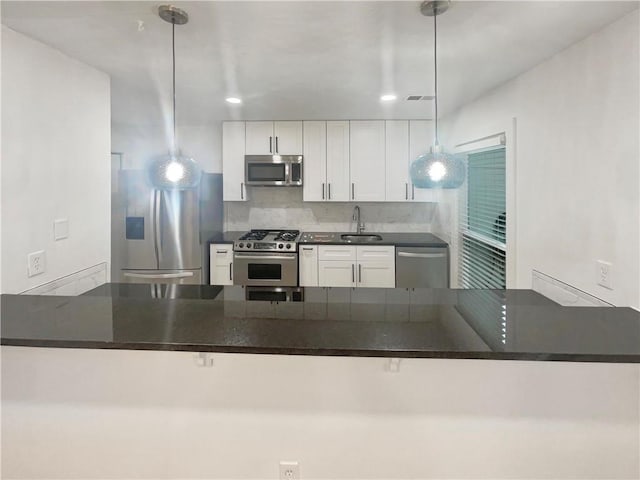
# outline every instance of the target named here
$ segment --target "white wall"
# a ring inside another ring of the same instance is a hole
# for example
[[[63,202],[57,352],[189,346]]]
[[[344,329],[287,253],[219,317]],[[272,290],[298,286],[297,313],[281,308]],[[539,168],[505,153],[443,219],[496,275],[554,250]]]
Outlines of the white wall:
[[[112,141],[111,148],[113,152],[120,152],[124,153],[123,169],[142,169],[150,159],[158,155],[166,154],[171,143],[170,139],[171,133],[166,131],[164,125],[144,125],[112,124]],[[177,132],[178,146],[184,155],[190,156],[196,160],[204,172],[213,173],[222,173],[222,122],[209,125],[177,125]]]
[[[636,365],[586,363],[402,359],[399,373],[385,372],[386,359],[226,354],[215,354],[213,368],[196,367],[192,353],[6,347],[2,349],[2,478],[156,478],[277,479],[279,460],[299,461],[302,479],[445,479],[581,478],[635,479],[640,477],[640,429],[639,394],[640,368]]]
[[[2,254],[2,293],[17,293],[102,262],[110,262],[110,88],[108,76],[28,37],[2,26],[2,186],[1,190]],[[46,251],[46,273],[27,278],[27,254],[39,250]],[[62,218],[69,220],[69,238],[54,242],[53,221]]]
[[[447,117],[443,123],[443,137],[449,147],[509,129],[513,118],[517,118],[515,163],[516,175],[515,185],[516,215],[508,213],[508,221],[516,221],[516,288],[530,288],[533,268],[615,305],[640,307],[640,190],[639,107],[639,19],[637,10]],[[613,291],[596,284],[596,260],[604,260],[613,263]]]

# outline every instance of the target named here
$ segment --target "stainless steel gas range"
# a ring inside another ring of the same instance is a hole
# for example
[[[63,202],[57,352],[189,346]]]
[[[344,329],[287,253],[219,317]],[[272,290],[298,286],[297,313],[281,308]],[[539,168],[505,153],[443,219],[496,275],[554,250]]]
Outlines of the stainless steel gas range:
[[[297,242],[300,236],[300,232],[296,230],[251,230],[234,242],[233,248],[234,252],[233,270],[234,284],[256,287],[298,287],[298,251]]]

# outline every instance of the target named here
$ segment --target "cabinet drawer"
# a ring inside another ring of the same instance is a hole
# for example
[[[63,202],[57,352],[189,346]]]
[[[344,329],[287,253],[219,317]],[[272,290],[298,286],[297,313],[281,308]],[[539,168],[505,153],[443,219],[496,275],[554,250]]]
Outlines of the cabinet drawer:
[[[299,245],[299,286],[318,287],[318,247],[315,245]]]
[[[227,264],[233,260],[233,244],[211,244],[210,247],[210,255],[212,263],[217,264]]]
[[[322,245],[318,247],[318,257],[320,261],[327,260],[344,260],[355,261],[356,257],[356,247],[352,246],[334,245]]]
[[[356,246],[357,258],[359,261],[366,260],[385,261],[386,260],[392,261],[395,257],[395,246],[365,246]]]

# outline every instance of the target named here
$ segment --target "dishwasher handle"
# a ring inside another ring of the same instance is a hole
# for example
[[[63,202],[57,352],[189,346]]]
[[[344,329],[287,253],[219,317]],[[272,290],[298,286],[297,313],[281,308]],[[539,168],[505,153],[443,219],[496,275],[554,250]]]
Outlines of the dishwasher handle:
[[[401,251],[396,254],[400,257],[419,258],[446,258],[447,254],[445,253],[421,253],[403,252]]]

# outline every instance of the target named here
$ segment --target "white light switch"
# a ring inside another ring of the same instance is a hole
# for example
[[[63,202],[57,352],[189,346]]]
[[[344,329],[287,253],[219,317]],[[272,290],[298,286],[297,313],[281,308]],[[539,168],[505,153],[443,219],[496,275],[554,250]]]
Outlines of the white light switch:
[[[69,235],[69,228],[68,219],[58,219],[54,221],[54,239],[59,240],[67,238]]]

